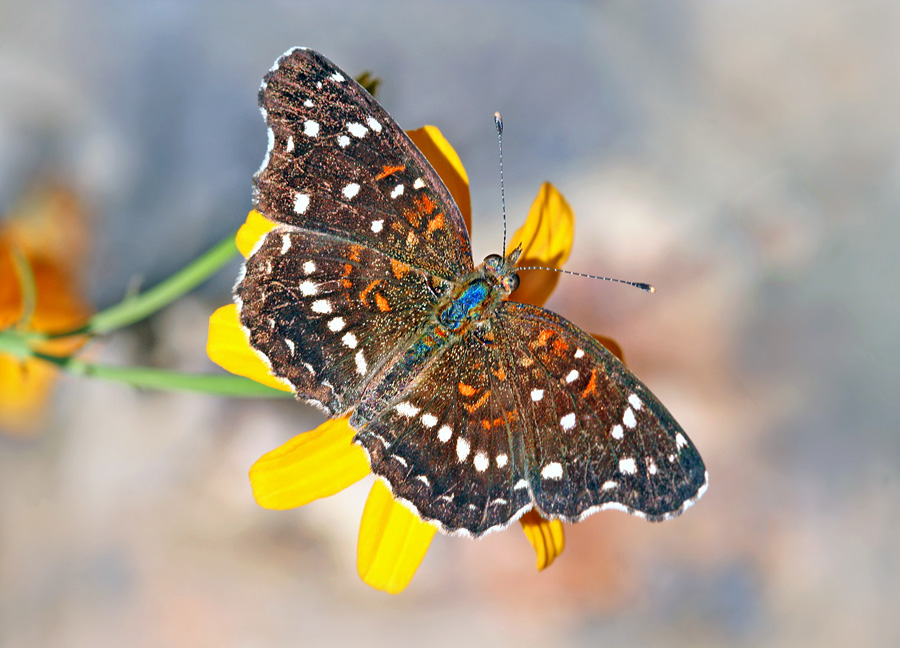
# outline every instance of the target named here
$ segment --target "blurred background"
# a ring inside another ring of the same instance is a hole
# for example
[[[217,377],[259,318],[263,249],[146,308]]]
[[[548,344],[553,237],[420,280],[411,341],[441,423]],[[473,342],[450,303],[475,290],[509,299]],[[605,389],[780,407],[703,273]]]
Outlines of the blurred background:
[[[253,501],[246,472],[258,456],[323,420],[304,404],[148,392],[72,377],[60,379],[41,417],[0,434],[0,645],[11,648],[137,646],[598,646],[900,646],[900,342],[897,291],[900,274],[900,5],[886,0],[515,2],[153,2],[0,1],[0,215],[62,213],[66,272],[96,309],[169,275],[238,227],[250,207],[250,180],[267,146],[255,99],[261,76],[292,45],[315,47],[352,75],[368,69],[383,80],[378,99],[404,128],[437,124],[459,152],[471,181],[475,259],[499,250],[502,237],[493,111],[505,116],[504,157],[510,228],[519,227],[542,180],[554,182],[578,216],[570,269],[655,283],[657,294],[564,276],[548,305],[584,328],[619,340],[630,366],[666,404],[703,453],[712,479],[708,494],[684,516],[659,526],[612,511],[567,527],[567,551],[544,573],[534,571],[534,555],[518,526],[477,542],[438,536],[408,590],[395,598],[370,589],[355,574],[356,533],[369,482],[293,512],[262,511]],[[215,372],[204,351],[208,314],[229,301],[238,262],[194,293],[145,322],[93,345],[86,353],[97,361]]]

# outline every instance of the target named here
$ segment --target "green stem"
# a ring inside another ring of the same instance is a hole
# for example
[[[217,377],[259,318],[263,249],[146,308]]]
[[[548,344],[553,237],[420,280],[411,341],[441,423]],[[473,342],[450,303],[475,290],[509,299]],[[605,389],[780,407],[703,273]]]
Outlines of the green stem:
[[[142,388],[164,390],[183,390],[223,396],[275,398],[293,397],[291,393],[275,389],[240,376],[204,374],[190,374],[145,367],[119,367],[85,362],[73,357],[62,357],[33,352],[32,356],[49,362],[74,375],[98,378],[123,383]]]
[[[52,336],[61,337],[78,334],[103,334],[125,327],[142,320],[164,307],[205,281],[232,259],[238,251],[235,242],[235,235],[230,235],[187,266],[147,291],[125,299],[121,302],[103,311],[96,313],[82,329]]]

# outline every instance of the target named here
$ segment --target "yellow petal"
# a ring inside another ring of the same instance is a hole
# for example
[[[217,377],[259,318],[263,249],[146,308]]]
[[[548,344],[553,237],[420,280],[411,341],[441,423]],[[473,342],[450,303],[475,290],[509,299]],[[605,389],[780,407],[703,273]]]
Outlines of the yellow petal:
[[[591,334],[597,341],[619,359],[624,364],[625,362],[624,353],[620,345],[613,339],[595,334]]]
[[[366,504],[362,517],[358,545],[357,567],[361,579],[373,588],[393,594],[399,593],[408,585],[425,555],[436,530],[434,525],[424,522],[403,505],[395,500],[387,486],[379,479],[373,486]]]
[[[255,210],[251,210],[248,214],[246,221],[240,228],[236,236],[236,243],[239,250],[244,257],[248,258],[259,241],[270,231],[279,225],[267,219],[262,214]]]
[[[560,269],[568,257],[574,240],[574,214],[563,196],[550,183],[543,183],[523,226],[514,233],[507,248],[507,254],[521,244],[523,249],[522,254],[517,263],[519,267],[540,266]],[[558,281],[559,275],[554,272],[535,270],[520,273],[520,286],[513,296],[514,300],[540,306],[544,304]]]
[[[352,442],[355,432],[348,423],[348,416],[327,421],[313,430],[301,434],[257,460],[250,470],[250,481],[256,501],[264,508],[281,510],[301,506],[315,500],[333,495],[363,478],[370,473],[368,457],[363,449]]]
[[[471,206],[468,176],[458,155],[437,127],[431,125],[427,125],[419,129],[406,132],[416,146],[425,156],[437,172],[450,192],[458,206],[466,224],[467,230],[471,233]]]
[[[546,520],[532,509],[519,519],[526,536],[536,552],[537,564],[537,569],[542,570],[551,565],[556,558],[561,554],[565,546],[565,539],[562,523],[558,520]]]
[[[41,420],[41,411],[57,373],[54,367],[48,364],[31,359],[21,360],[9,355],[0,355],[0,430],[8,433],[25,435],[35,431]]]
[[[255,352],[249,344],[248,333],[241,325],[236,304],[231,304],[217,309],[210,317],[207,347],[207,355],[215,363],[232,373],[247,377],[260,383],[285,391],[293,391],[285,381],[272,375],[267,364],[260,355]]]

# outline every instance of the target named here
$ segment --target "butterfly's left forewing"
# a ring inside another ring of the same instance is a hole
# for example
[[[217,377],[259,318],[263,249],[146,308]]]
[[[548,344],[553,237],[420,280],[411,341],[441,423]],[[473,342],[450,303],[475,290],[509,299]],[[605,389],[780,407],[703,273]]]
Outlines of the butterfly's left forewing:
[[[468,232],[458,208],[437,173],[393,119],[359,84],[322,55],[307,49],[293,49],[281,57],[264,79],[258,99],[269,129],[269,151],[256,178],[255,204],[260,212],[271,220],[332,235],[371,248],[428,273],[451,280],[466,274],[473,269]]]

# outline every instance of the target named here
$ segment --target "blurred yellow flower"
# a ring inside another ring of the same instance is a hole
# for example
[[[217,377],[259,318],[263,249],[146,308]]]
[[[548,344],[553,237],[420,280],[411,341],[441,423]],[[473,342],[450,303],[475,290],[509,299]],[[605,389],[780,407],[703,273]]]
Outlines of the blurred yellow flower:
[[[43,186],[35,189],[0,225],[0,331],[14,329],[19,332],[52,333],[73,330],[85,323],[90,311],[80,292],[77,280],[77,268],[83,262],[86,243],[83,214],[75,197],[67,191]],[[26,434],[34,431],[40,423],[42,410],[56,375],[56,369],[47,363],[33,359],[21,359],[9,354],[0,354],[0,430],[14,434]],[[83,336],[37,342],[33,349],[51,355],[69,355],[84,342]]]
[[[352,441],[354,434],[346,416],[327,421],[315,429],[297,436],[259,459],[249,471],[255,498],[262,507],[273,509],[290,509],[338,492],[371,473],[366,452]],[[392,497],[390,490],[379,480],[374,483],[363,513],[358,544],[357,564],[360,577],[371,587],[395,594],[403,590],[409,583],[427,551],[437,527],[420,519]],[[559,268],[569,256],[574,236],[574,215],[562,195],[547,182],[540,189],[524,225],[512,237],[506,253],[521,244],[523,251],[517,265]],[[210,359],[229,371],[290,392],[290,387],[271,375],[265,362],[250,347],[246,331],[240,325],[237,307],[230,304],[219,309],[211,316],[207,350]],[[427,126],[407,133],[437,171],[460,208],[467,227],[471,230],[471,208],[467,175],[457,154],[436,127]],[[565,544],[562,522],[544,519],[533,510],[519,520],[536,553],[538,570],[549,566],[562,551]],[[557,272],[522,272],[519,286],[514,299],[542,306],[558,280]],[[247,258],[261,238],[277,225],[252,210],[237,236],[237,246]],[[617,344],[604,338],[597,339],[621,358]]]

